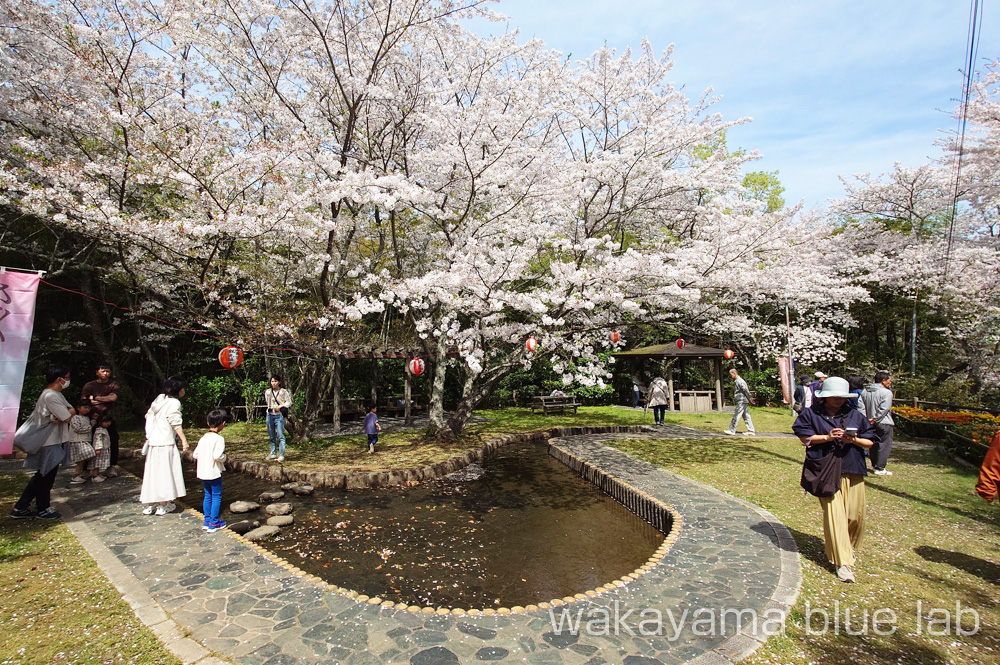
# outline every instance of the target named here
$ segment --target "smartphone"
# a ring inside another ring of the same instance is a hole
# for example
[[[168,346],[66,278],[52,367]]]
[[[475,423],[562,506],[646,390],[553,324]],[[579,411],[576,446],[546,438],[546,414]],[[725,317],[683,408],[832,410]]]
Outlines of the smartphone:
[[[858,428],[856,427],[846,427],[845,429],[845,433],[849,436],[856,437],[858,432]]]

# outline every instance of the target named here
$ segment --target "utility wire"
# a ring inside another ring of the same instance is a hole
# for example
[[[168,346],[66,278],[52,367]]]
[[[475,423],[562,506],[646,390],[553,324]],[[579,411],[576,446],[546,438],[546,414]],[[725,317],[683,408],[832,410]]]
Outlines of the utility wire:
[[[948,231],[944,267],[944,279],[948,274],[960,185],[960,178],[964,149],[964,141],[966,133],[968,109],[975,64],[978,58],[979,37],[982,25],[982,16],[980,0],[971,0],[966,50],[966,59],[963,86],[961,111],[958,127],[958,149],[952,208]]]

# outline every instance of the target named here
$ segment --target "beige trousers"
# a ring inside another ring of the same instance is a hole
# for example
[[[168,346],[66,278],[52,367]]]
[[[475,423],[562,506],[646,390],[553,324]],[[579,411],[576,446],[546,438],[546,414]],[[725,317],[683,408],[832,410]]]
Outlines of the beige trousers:
[[[860,546],[864,533],[864,525],[866,510],[866,490],[864,476],[853,474],[842,474],[840,491],[830,497],[819,497],[823,512],[823,518],[825,542],[825,552],[828,559],[837,566],[855,566],[855,550]]]

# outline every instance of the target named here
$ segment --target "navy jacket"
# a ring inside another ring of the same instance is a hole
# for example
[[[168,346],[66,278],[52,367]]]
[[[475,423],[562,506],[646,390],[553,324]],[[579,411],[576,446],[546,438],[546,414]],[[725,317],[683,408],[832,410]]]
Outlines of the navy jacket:
[[[840,427],[857,427],[857,437],[868,439],[876,443],[880,441],[875,429],[862,412],[854,408],[850,400],[846,401],[836,416],[829,416],[822,401],[817,399],[809,408],[802,410],[793,424],[792,430],[799,437],[828,434],[834,429]],[[840,445],[836,454],[842,458],[842,474],[855,474],[865,476],[867,472],[863,448],[854,444]],[[806,453],[808,457],[817,458],[827,455],[836,444],[832,442],[809,446]]]

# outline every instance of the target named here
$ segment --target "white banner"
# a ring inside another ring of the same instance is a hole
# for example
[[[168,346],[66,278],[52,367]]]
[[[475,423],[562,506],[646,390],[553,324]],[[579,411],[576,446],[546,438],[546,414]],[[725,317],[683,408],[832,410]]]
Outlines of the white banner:
[[[16,429],[24,376],[32,334],[36,298],[40,277],[39,273],[12,272],[0,267],[0,454],[11,454],[13,447],[13,435]]]

